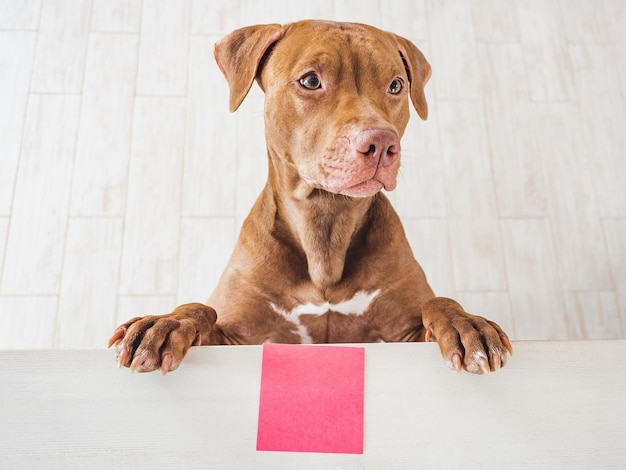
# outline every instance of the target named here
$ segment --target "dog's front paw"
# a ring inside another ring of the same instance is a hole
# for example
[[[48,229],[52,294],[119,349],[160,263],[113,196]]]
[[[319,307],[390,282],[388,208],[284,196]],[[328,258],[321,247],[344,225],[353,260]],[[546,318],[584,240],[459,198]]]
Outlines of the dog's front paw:
[[[476,316],[466,313],[458,303],[450,299],[438,297],[427,302],[422,309],[422,319],[425,330],[425,341],[438,341],[442,355],[449,367],[459,372],[463,369],[469,372],[480,374],[496,371],[506,364],[508,353],[512,354],[512,348],[509,338],[499,325],[482,317]]]
[[[170,314],[158,316],[150,316],[133,318],[117,328],[109,341],[109,347],[115,346],[115,357],[120,367],[129,367],[131,371],[146,372],[160,369],[163,374],[174,370],[178,367],[191,346],[202,344],[202,336],[207,337],[215,324],[217,316],[212,308],[202,304],[186,304],[178,307]]]

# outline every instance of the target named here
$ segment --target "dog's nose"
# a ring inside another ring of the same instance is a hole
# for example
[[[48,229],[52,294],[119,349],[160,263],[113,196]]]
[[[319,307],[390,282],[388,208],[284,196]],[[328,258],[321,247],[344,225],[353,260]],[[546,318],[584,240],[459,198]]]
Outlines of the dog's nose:
[[[369,129],[361,130],[356,136],[354,141],[356,151],[363,155],[369,160],[372,165],[377,166],[382,165],[383,167],[389,165],[400,154],[400,141],[396,132],[386,129]]]

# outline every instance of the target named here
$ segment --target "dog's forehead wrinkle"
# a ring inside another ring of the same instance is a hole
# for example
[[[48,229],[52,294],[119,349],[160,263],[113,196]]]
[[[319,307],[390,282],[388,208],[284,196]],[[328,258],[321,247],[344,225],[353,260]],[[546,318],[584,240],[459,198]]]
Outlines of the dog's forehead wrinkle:
[[[301,78],[308,73],[313,72],[322,74],[322,79],[337,76],[342,76],[345,69],[346,63],[345,57],[342,57],[342,51],[345,51],[345,45],[339,44],[307,44],[300,47],[300,52],[296,57],[288,51],[278,50],[274,60],[277,62],[282,63],[285,68],[291,71],[290,74],[292,79],[297,80]]]
[[[404,71],[401,55],[386,33],[378,34],[372,34],[372,29],[360,24],[346,23],[324,23],[302,24],[296,23],[294,27],[287,30],[285,37],[297,42],[301,53],[295,56],[287,51],[281,51],[282,47],[277,47],[278,54],[276,58],[281,61],[292,61],[292,67],[301,72],[308,65],[312,68],[319,68],[323,70],[329,68],[348,70],[352,73],[374,72],[379,73],[384,70],[386,75],[401,75]],[[323,40],[318,39],[323,36]],[[345,76],[350,74],[341,74]]]

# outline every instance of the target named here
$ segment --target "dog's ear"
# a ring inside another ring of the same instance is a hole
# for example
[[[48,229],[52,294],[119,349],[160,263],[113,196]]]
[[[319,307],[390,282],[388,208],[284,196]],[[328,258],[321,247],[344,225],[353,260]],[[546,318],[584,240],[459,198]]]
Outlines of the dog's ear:
[[[259,65],[268,49],[283,36],[283,27],[278,24],[267,24],[245,27],[234,31],[217,42],[214,47],[214,53],[217,64],[224,75],[229,85],[230,91],[229,107],[231,112],[235,111],[241,104],[249,91],[256,76]]]
[[[428,116],[428,107],[424,92],[424,88],[431,75],[431,66],[418,48],[410,41],[394,34],[398,49],[402,57],[410,82],[410,95],[412,102],[420,117],[425,121]]]

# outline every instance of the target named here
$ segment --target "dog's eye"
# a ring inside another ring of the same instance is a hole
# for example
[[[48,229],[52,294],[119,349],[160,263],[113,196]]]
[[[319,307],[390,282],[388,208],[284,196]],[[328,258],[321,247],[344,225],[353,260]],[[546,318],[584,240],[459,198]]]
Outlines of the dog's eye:
[[[391,94],[398,94],[402,89],[402,85],[403,87],[401,80],[397,79],[394,79],[389,86],[388,91]]]
[[[310,90],[315,90],[321,88],[321,81],[319,77],[314,73],[310,73],[300,79],[300,84],[304,87]]]

